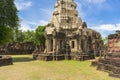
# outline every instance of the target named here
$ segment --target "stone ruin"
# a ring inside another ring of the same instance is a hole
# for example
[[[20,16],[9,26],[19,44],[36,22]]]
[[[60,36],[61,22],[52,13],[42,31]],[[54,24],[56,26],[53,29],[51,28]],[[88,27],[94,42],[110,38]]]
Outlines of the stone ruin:
[[[6,55],[11,54],[32,54],[35,49],[35,44],[31,42],[17,43],[19,42],[14,42],[12,43],[7,44],[3,45],[0,45],[0,66],[8,65],[13,64],[12,57]]]
[[[0,45],[0,55],[3,55],[7,53],[7,45],[3,44],[5,45]]]
[[[8,56],[5,55],[5,54],[7,50],[6,49],[6,45],[0,45],[0,66],[11,65],[13,64],[12,57]]]
[[[117,77],[120,78],[120,31],[116,31],[116,33],[114,34],[109,35],[108,38],[108,46],[106,50],[106,55],[105,53],[104,58],[99,58],[99,60],[97,61],[93,61],[92,64],[93,65],[97,66],[97,70],[107,71],[109,74],[109,76]]]
[[[32,54],[35,49],[35,44],[31,42],[17,43],[19,42],[12,42],[14,43],[10,43],[5,45],[0,45],[0,55],[13,54]]]
[[[6,56],[0,55],[0,66],[11,65],[13,64],[12,57],[8,56],[4,55]]]
[[[77,6],[74,0],[57,0],[57,4],[56,2],[55,7],[53,14],[53,16],[50,22],[45,30],[45,36],[46,40],[45,49],[44,51],[35,50],[33,53],[33,59],[37,59],[49,61],[50,60],[68,60],[72,59],[77,60],[84,60],[93,59],[95,56],[100,54],[100,50],[103,44],[100,33],[97,32],[89,28],[87,28],[87,26],[86,22],[83,22],[81,18],[78,15],[78,11],[76,10]]]
[[[32,52],[33,52],[35,48],[35,44],[33,42],[29,42],[19,43],[15,42],[17,43],[9,43],[7,47],[7,50],[9,54],[32,54]]]

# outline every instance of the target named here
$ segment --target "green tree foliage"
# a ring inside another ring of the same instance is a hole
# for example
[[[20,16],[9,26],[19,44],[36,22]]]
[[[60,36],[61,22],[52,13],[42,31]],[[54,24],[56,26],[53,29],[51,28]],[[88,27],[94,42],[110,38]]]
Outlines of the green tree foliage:
[[[14,3],[14,0],[0,0],[0,44],[5,43],[10,41],[10,36],[12,36],[12,32],[13,30],[11,29],[18,29],[19,19],[17,15],[17,11],[18,12],[16,7]]]
[[[38,26],[38,28],[34,31],[29,31],[31,30],[26,31],[18,30],[14,30],[14,38],[12,40],[15,42],[32,42],[36,44],[37,45],[39,45],[44,46],[45,44],[45,39],[44,34],[46,26]]]
[[[46,26],[38,26],[38,28],[36,30],[36,44],[40,45],[45,46],[45,39],[44,34]]]
[[[8,27],[8,26],[12,28],[16,28],[15,29],[19,27],[17,27],[19,23],[19,19],[17,15],[17,11],[18,12],[16,7],[14,3],[14,0],[0,0],[0,27]]]
[[[35,32],[33,31],[29,31],[29,30],[25,32],[25,35],[24,42],[34,42],[34,44],[36,40],[35,37]]]
[[[2,29],[0,29],[1,30],[3,31],[0,31],[0,35],[2,35],[0,37],[2,38],[6,37],[5,38],[6,40],[4,41],[15,42],[32,42],[36,44],[37,45],[45,46],[45,39],[44,34],[46,26],[38,26],[38,28],[34,31],[29,31],[31,30],[26,31],[18,30],[12,30],[11,28],[7,27],[6,26],[6,30],[5,28]],[[6,33],[10,32],[9,33],[9,34]],[[5,29],[4,31],[3,29]],[[4,37],[2,37],[3,35]],[[0,43],[2,43],[1,41]],[[5,35],[7,36],[4,36]]]
[[[23,42],[25,38],[25,32],[21,30],[14,30],[14,34],[13,41],[16,42]]]
[[[14,35],[12,39],[13,42],[34,42],[34,44],[36,40],[35,33],[36,32],[28,30],[26,31],[18,30],[14,30]]]
[[[104,43],[104,45],[107,45],[108,43],[108,37],[106,37],[102,39]]]
[[[10,42],[11,39],[10,39],[12,35],[12,29],[8,27],[0,27],[0,44],[7,43],[5,42]]]

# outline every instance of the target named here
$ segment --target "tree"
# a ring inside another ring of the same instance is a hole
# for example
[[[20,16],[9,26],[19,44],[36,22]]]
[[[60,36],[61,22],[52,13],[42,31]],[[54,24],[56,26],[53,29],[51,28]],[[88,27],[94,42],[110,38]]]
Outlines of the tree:
[[[34,42],[34,44],[36,39],[35,36],[35,32],[33,31],[27,30],[29,31],[27,31],[23,34],[25,34],[24,42]]]
[[[104,43],[104,45],[107,45],[108,43],[108,37],[106,37],[102,39]]]
[[[13,33],[11,32],[12,30],[13,29],[18,29],[19,21],[19,17],[18,19],[17,12],[18,12],[16,7],[14,3],[14,0],[0,0],[0,32],[1,30],[0,35],[0,41],[1,43],[5,43],[6,41],[10,41],[7,39],[11,39],[7,36]]]
[[[10,42],[11,39],[10,39],[12,35],[12,29],[8,27],[0,27],[0,44],[7,43],[5,42]]]
[[[38,28],[36,30],[36,44],[40,45],[45,46],[45,39],[44,34],[46,26],[38,26]]]
[[[19,30],[14,30],[14,39],[13,37],[14,40],[12,41],[17,42],[23,42],[25,38],[25,31]]]
[[[3,27],[10,27],[16,29],[17,27],[18,29],[19,19],[17,15],[18,10],[17,9],[14,3],[14,0],[0,0],[0,26]]]

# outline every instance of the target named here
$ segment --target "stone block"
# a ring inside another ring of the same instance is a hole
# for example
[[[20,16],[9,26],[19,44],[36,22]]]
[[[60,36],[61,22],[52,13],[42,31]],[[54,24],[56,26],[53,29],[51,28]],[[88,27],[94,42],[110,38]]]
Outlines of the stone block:
[[[105,71],[105,65],[104,64],[99,62],[97,68],[97,70]]]
[[[110,75],[109,76],[113,77],[120,78],[120,74],[115,74],[112,72],[108,74]]]
[[[12,57],[8,56],[2,56],[0,59],[0,66],[10,65],[14,64],[13,63]]]
[[[98,61],[94,60],[96,61],[92,61],[91,66],[97,66],[98,65]]]

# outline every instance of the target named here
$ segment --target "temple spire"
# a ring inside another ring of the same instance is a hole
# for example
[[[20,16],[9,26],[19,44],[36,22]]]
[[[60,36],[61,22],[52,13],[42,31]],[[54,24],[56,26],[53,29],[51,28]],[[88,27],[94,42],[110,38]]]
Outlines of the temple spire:
[[[60,27],[64,29],[67,28],[65,29],[72,28],[76,28],[80,27],[81,23],[82,25],[82,20],[81,19],[78,15],[78,11],[76,9],[77,6],[75,2],[73,1],[75,0],[57,0],[57,4],[56,2],[55,7],[53,14],[53,16],[51,20],[51,23],[54,23],[55,27],[58,27],[56,28]]]

